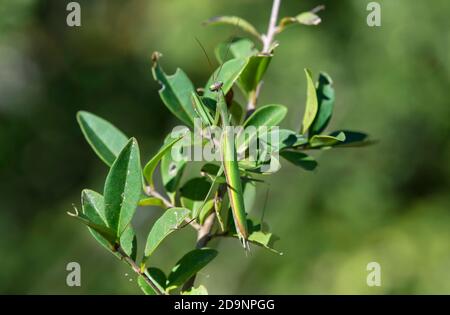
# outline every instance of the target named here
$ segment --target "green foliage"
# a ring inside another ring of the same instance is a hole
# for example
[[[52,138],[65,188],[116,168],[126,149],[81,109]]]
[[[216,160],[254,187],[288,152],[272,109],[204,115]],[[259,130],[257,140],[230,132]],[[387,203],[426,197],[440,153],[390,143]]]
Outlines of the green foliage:
[[[182,140],[173,145],[170,151],[169,150],[162,156],[160,165],[162,181],[167,194],[173,202],[175,197],[176,190],[178,189],[180,182],[182,176],[187,162],[183,159],[174,159],[171,152],[174,151],[181,155],[183,149]],[[171,142],[173,138],[169,136],[165,138],[165,145]]]
[[[300,167],[306,170],[313,170],[317,167],[317,163],[314,159],[314,158],[302,152],[296,151],[287,150],[280,152],[281,156],[287,160],[295,165]]]
[[[249,59],[243,58],[235,58],[227,61],[216,70],[211,76],[205,86],[205,90],[204,97],[215,99],[216,97],[215,93],[209,90],[211,85],[215,82],[219,81],[223,83],[222,90],[224,94],[228,93],[232,87],[235,82],[237,81],[247,65]]]
[[[161,199],[154,197],[147,197],[149,198],[144,198],[139,201],[138,205],[141,206],[157,206],[163,208],[165,208],[165,204],[164,203]]]
[[[154,188],[153,175],[154,172],[158,164],[166,154],[168,154],[171,149],[178,141],[182,139],[182,137],[178,137],[170,142],[166,143],[158,152],[155,156],[151,158],[149,162],[145,165],[143,172],[143,174],[149,185],[152,189]]]
[[[239,81],[239,86],[247,93],[251,92],[256,90],[258,85],[261,81],[269,66],[272,56],[270,55],[256,55],[250,57],[248,63],[241,74]]]
[[[333,110],[335,98],[335,94],[332,85],[332,79],[328,74],[324,73],[320,73],[316,90],[318,102],[318,112],[312,124],[310,132],[312,136],[313,135],[320,134],[327,126],[331,118]]]
[[[335,136],[325,135],[315,135],[310,139],[309,143],[312,148],[316,147],[327,146],[331,146],[336,144],[345,142],[346,137],[344,132],[341,132]]]
[[[159,63],[160,53],[156,52],[152,56],[153,62],[152,70],[154,79],[158,81],[162,86],[159,93],[162,100],[167,107],[172,113],[189,127],[193,127],[193,120],[196,115],[194,108],[191,102],[191,96],[194,91],[194,86],[187,76],[180,68],[174,74],[169,76],[165,74]]]
[[[151,268],[146,269],[144,273],[144,275],[139,275],[137,280],[138,284],[138,285],[144,293],[146,295],[154,295],[159,294],[149,285],[144,277],[146,276],[150,279],[158,286],[160,290],[164,292],[164,291],[166,287],[166,280],[167,282],[166,276],[163,271],[157,268],[149,267]]]
[[[91,190],[82,190],[82,204],[83,214],[90,220],[96,224],[106,227],[107,226],[103,196]],[[121,237],[119,242],[125,253],[134,259],[136,258],[137,248],[137,241],[135,233],[131,225],[128,225]],[[115,238],[113,243],[110,239],[106,238],[94,228],[89,228],[89,230],[94,237],[99,243],[110,251],[119,258],[122,256],[115,250]]]
[[[208,293],[207,288],[202,285],[198,286],[200,287],[194,288],[194,287],[187,291],[183,291],[182,294],[183,295],[208,295]]]
[[[317,14],[317,12],[325,8],[323,7],[325,6],[319,6],[310,11],[304,12],[301,13],[293,17],[285,17],[281,19],[279,24],[278,27],[278,33],[282,32],[285,29],[289,26],[298,25],[315,26],[320,24],[322,20],[321,19]]]
[[[162,241],[169,235],[178,229],[182,222],[189,216],[190,210],[183,208],[172,208],[168,210],[156,221],[148,235],[146,244],[145,249],[145,255],[146,259],[150,256]]]
[[[196,249],[191,251],[186,254],[176,263],[168,277],[167,284],[167,290],[171,290],[176,288],[182,285],[190,278],[203,268],[216,257],[218,253],[215,249],[203,248],[201,249]]]
[[[244,123],[243,127],[252,126],[258,127],[265,126],[269,127],[278,125],[283,120],[287,113],[287,109],[285,106],[277,104],[269,104],[271,105],[260,106]]]
[[[306,102],[305,113],[303,119],[302,129],[301,133],[304,134],[308,131],[309,128],[314,121],[318,110],[318,103],[316,91],[312,77],[311,73],[308,69],[304,69],[307,81],[307,98]]]
[[[204,200],[208,195],[209,190],[211,185],[207,179],[203,177],[197,177],[191,179],[183,185],[180,189],[180,201],[183,207],[191,209],[193,217],[197,217],[199,211],[202,205]]]
[[[370,143],[365,134],[346,130],[323,134],[331,119],[335,103],[335,93],[330,75],[321,72],[316,84],[310,71],[305,69],[307,98],[300,132],[278,127],[288,113],[288,107],[274,103],[244,110],[234,97],[235,86],[239,88],[246,102],[255,107],[263,78],[274,57],[274,48],[277,44],[273,39],[267,49],[267,35],[261,35],[250,23],[235,16],[222,16],[210,20],[205,24],[232,24],[256,38],[266,47],[261,50],[251,39],[241,38],[219,44],[215,51],[220,65],[209,78],[203,89],[197,89],[187,75],[179,69],[172,75],[166,75],[160,64],[161,53],[154,52],[152,71],[154,79],[162,86],[159,92],[161,100],[174,116],[186,125],[177,136],[167,135],[160,149],[142,169],[137,141],[133,138],[129,139],[119,130],[107,121],[88,112],[78,112],[77,118],[84,136],[97,155],[110,167],[104,186],[104,196],[90,190],[82,190],[82,213],[70,214],[86,225],[93,236],[102,246],[130,265],[138,275],[136,282],[145,294],[171,293],[176,288],[183,294],[207,294],[206,288],[189,282],[196,274],[217,256],[217,251],[206,247],[209,239],[222,236],[239,238],[246,250],[251,244],[279,253],[272,245],[278,238],[260,224],[255,224],[249,218],[257,198],[259,184],[266,181],[261,177],[275,173],[282,167],[279,156],[305,170],[312,171],[319,165],[305,150],[365,145]],[[162,270],[155,267],[146,268],[147,263],[157,249],[169,235],[191,225],[198,233],[197,249],[187,252],[176,264],[167,277]],[[163,210],[150,228],[142,260],[136,259],[137,241],[131,222],[138,206],[156,206]],[[200,174],[185,171],[191,163],[180,157],[185,151],[209,145],[220,153],[220,161],[208,161],[200,167]],[[321,21],[316,10],[281,19],[274,33],[278,34],[290,25],[317,25]],[[223,129],[219,137],[207,132],[199,139],[188,130],[196,130],[198,118],[204,126]],[[258,145],[256,157],[248,155],[253,143]],[[158,173],[161,177],[162,187],[158,187]],[[186,172],[188,178],[182,183],[181,179]],[[186,145],[184,140],[195,140]],[[160,173],[156,171],[160,164]]]
[[[239,17],[235,16],[217,16],[219,17],[214,17],[204,22],[204,24],[208,25],[209,24],[213,25],[216,24],[227,24],[232,25],[235,27],[239,27],[244,31],[254,36],[255,38],[260,39],[261,35],[251,23]]]
[[[93,149],[96,154],[109,166],[111,166],[121,151],[128,141],[128,139],[121,131],[105,120],[91,113],[83,111],[80,111],[77,115],[77,119],[81,129],[86,139]]]
[[[135,139],[131,139],[123,149],[115,161],[112,165],[105,182],[104,192],[105,210],[105,216],[107,224],[115,233],[119,238],[130,223],[140,199],[142,188],[142,174],[139,153],[138,145]]]

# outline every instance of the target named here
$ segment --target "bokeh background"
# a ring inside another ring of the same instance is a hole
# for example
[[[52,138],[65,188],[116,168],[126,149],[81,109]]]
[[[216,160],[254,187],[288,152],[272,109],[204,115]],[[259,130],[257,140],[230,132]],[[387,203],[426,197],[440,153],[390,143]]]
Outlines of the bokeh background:
[[[237,241],[225,240],[210,243],[221,251],[214,262],[200,273],[198,280],[215,294],[308,294],[312,293],[341,294],[365,293],[450,294],[450,148],[449,144],[450,38],[449,1],[382,0],[382,27],[372,29],[366,25],[366,0],[284,0],[280,16],[291,16],[320,4],[326,4],[321,26],[291,28],[278,37],[280,44],[266,77],[259,103],[280,103],[289,107],[290,113],[283,126],[297,129],[304,109],[305,91],[304,66],[316,72],[324,69],[334,78],[337,97],[335,114],[329,130],[345,128],[365,131],[380,142],[372,147],[329,150],[315,155],[320,165],[315,172],[306,172],[285,163],[280,172],[270,178],[270,189],[265,218],[280,239],[275,246],[285,254],[281,256],[256,248],[246,257]],[[107,119],[139,141],[144,161],[159,149],[165,134],[178,123],[159,100],[157,83],[152,80],[150,57],[153,50],[164,53],[162,63],[169,74],[180,66],[198,86],[203,85],[211,70],[193,37],[198,37],[212,56],[215,45],[231,36],[231,27],[203,27],[200,22],[215,15],[236,14],[251,21],[264,33],[272,5],[270,0],[183,0],[159,1],[80,0],[83,26],[71,28],[66,25],[67,1],[55,0],[0,1],[0,293],[48,294],[141,294],[128,268],[96,243],[86,229],[65,214],[74,204],[79,205],[80,190],[87,187],[101,192],[107,168],[94,154],[79,131],[75,116],[78,110],[88,110]],[[188,228],[166,240],[151,263],[168,272],[176,261],[194,245],[195,235]],[[162,213],[158,208],[139,209],[135,219],[141,248],[151,224]],[[72,261],[80,262],[82,270],[82,287],[66,287],[66,264]],[[366,264],[372,261],[380,262],[382,269],[382,287],[366,286]],[[257,209],[264,208],[265,187],[258,190]]]

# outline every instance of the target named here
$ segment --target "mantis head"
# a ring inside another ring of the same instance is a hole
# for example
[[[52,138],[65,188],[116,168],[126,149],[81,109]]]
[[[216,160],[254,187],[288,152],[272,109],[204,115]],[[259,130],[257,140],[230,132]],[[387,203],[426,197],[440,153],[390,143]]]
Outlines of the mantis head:
[[[211,84],[209,88],[211,92],[215,92],[219,91],[222,87],[223,86],[223,82],[219,81],[214,82],[212,85]]]

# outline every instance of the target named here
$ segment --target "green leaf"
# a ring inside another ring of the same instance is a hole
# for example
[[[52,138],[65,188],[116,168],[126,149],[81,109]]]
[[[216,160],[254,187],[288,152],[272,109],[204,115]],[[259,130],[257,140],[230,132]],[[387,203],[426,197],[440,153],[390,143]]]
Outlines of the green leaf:
[[[305,135],[303,135],[297,134],[297,139],[295,143],[294,142],[293,147],[300,146],[307,144],[309,140],[308,139]]]
[[[106,224],[104,208],[104,200],[102,195],[90,190],[82,190],[82,204],[83,214],[77,214],[68,213],[73,216],[88,226],[88,229],[95,239],[105,248],[115,256],[120,259],[122,259],[122,255],[116,251],[117,239],[114,231],[107,227]],[[130,224],[121,237],[119,242],[123,250],[131,259],[135,260],[137,252],[137,239],[134,230]]]
[[[100,158],[103,161],[109,166],[111,166],[120,152],[127,143],[128,139],[122,132],[110,123],[103,119],[91,113],[84,111],[77,112],[77,120],[86,139],[94,151]]]
[[[246,212],[249,213],[253,207],[256,199],[256,182],[246,181],[243,184],[243,195]]]
[[[227,61],[221,66],[217,69],[209,79],[205,88],[204,97],[216,99],[216,93],[211,91],[210,91],[209,87],[215,82],[220,81],[223,83],[222,89],[224,94],[227,94],[237,80],[248,63],[248,59],[232,59]]]
[[[275,126],[279,124],[283,120],[287,113],[287,109],[285,106],[277,104],[272,104],[268,105],[265,105],[258,108],[255,111],[244,123],[243,127],[253,126],[257,127],[262,126]]]
[[[281,254],[281,253],[274,249],[273,246],[274,242],[278,240],[278,237],[271,233],[260,231],[256,231],[252,233],[251,233],[248,240],[252,243],[266,248],[276,253]]]
[[[331,78],[328,74],[324,73],[320,73],[318,81],[318,85],[316,90],[318,102],[318,112],[316,117],[310,129],[310,136],[316,135],[321,133],[327,126],[331,118],[333,110],[335,99],[335,92],[332,83],[333,83]]]
[[[218,16],[209,19],[203,23],[207,25],[227,24],[235,26],[240,28],[244,31],[252,35],[256,38],[260,40],[261,40],[261,36],[254,26],[249,22],[239,17],[235,16]]]
[[[135,231],[131,224],[129,224],[125,229],[123,233],[120,238],[120,244],[125,253],[134,261],[136,261],[137,255],[137,240],[136,236]]]
[[[364,133],[360,132],[351,131],[345,130],[338,130],[340,131],[335,131],[330,134],[330,136],[334,136],[335,137],[342,133],[346,134],[345,135],[345,141],[336,144],[336,147],[353,147],[370,145],[374,143],[376,141],[372,141],[368,140],[368,135]]]
[[[164,212],[162,216],[156,221],[151,230],[148,236],[145,249],[145,257],[148,258],[165,238],[178,228],[181,223],[187,218],[190,212],[188,209],[182,208],[172,208]]]
[[[170,151],[164,154],[161,160],[160,170],[163,184],[166,191],[172,201],[174,201],[176,190],[177,190],[186,165],[186,159],[182,158],[183,146],[183,140],[175,144]],[[170,133],[166,138],[164,143],[167,144],[172,140]],[[177,152],[178,156],[177,158],[172,157],[172,152]]]
[[[104,189],[105,215],[106,221],[109,227],[115,231],[117,237],[120,237],[130,223],[135,211],[141,196],[142,186],[142,177],[139,150],[137,141],[132,137],[123,149],[112,166],[107,176]]]
[[[192,217],[196,218],[205,198],[208,194],[211,184],[205,177],[197,177],[192,179],[191,179],[184,184],[180,189],[180,199],[182,206],[192,210]]]
[[[262,79],[270,63],[272,56],[270,55],[266,55],[260,54],[262,55],[251,56],[246,66],[239,79],[239,85],[244,91],[248,93],[252,91],[256,91],[258,85]]]
[[[194,288],[189,289],[191,290],[181,292],[182,295],[208,295],[208,292],[206,288],[202,285],[198,286],[200,287]]]
[[[211,126],[212,125],[214,120],[211,115],[208,109],[198,94],[194,91],[192,94],[192,101],[197,114],[201,119],[203,124],[207,126]]]
[[[279,237],[267,231],[262,231],[262,224],[255,224],[251,219],[247,219],[247,224],[249,228],[249,236],[248,241],[253,244],[259,246],[263,247],[277,254],[282,255],[282,253],[274,249],[274,244],[279,238]],[[233,222],[229,222],[229,235],[234,237],[238,237],[235,227]]]
[[[219,63],[219,64],[223,64],[224,62],[228,60],[229,56],[228,55],[229,47],[230,47],[228,42],[220,42],[215,48],[214,53],[216,58]]]
[[[229,49],[231,53],[234,58],[241,58],[243,59],[248,58],[258,53],[258,51],[255,47],[255,46],[254,42],[247,38],[240,38],[236,40],[235,40],[230,44],[229,45]],[[226,47],[225,47],[228,51],[228,43],[224,43]]]
[[[93,222],[97,224],[106,226],[106,217],[104,207],[104,199],[102,195],[92,190],[84,189],[81,194],[81,205],[82,203],[83,214]]]
[[[221,65],[230,59],[236,58],[241,59],[245,59],[257,54],[258,50],[255,47],[254,42],[247,38],[237,38],[230,43],[229,41],[220,43],[215,49],[215,54],[216,58]]]
[[[201,173],[207,174],[212,176],[216,176],[220,168],[220,166],[212,163],[207,163],[201,167]]]
[[[168,277],[167,291],[178,287],[185,283],[187,280],[203,268],[217,256],[217,251],[213,249],[205,248],[200,249],[196,249],[189,252],[180,259],[176,264],[172,270]]]
[[[302,128],[302,134],[306,133],[313,122],[316,116],[318,108],[318,103],[317,96],[313,80],[312,79],[311,72],[306,68],[305,71],[307,82],[307,96],[305,112],[304,114]]]
[[[342,132],[341,132],[335,136],[327,135],[315,135],[310,139],[309,143],[312,148],[328,146],[332,146],[336,144],[344,142],[346,138],[344,133]]]
[[[287,109],[285,106],[277,104],[271,104],[259,107],[251,116],[247,118],[243,125],[244,131],[238,134],[236,138],[236,145],[238,149],[237,151],[239,155],[243,153],[247,148],[251,144],[255,142],[257,137],[261,137],[264,138],[268,131],[266,127],[270,127],[278,125],[284,118],[287,113]],[[256,127],[256,131],[254,128],[246,128],[250,126]]]
[[[147,283],[143,276],[139,275],[137,279],[138,285],[144,293],[146,295],[157,295],[157,291],[156,293],[151,286]]]
[[[146,273],[151,278],[164,289],[166,288],[167,280],[167,278],[165,274],[161,269],[153,267],[148,267]]]
[[[103,196],[96,192],[91,190],[86,189],[82,191],[81,198],[83,214],[94,223],[107,228]],[[119,242],[124,252],[134,260],[136,259],[137,249],[137,239],[133,228],[130,224],[121,236]],[[100,233],[92,228],[88,228],[90,232],[97,241],[109,251],[118,258],[121,259],[122,255],[115,250],[116,242],[112,243]],[[115,237],[113,232],[111,229],[110,233],[114,239]]]
[[[147,269],[145,273],[148,277],[152,279],[155,284],[159,286],[161,291],[165,291],[166,281],[166,276],[163,271],[157,268],[156,268],[151,267]],[[156,293],[153,288],[146,282],[143,276],[138,276],[138,284],[142,291],[147,295],[157,295],[157,291]]]
[[[116,243],[117,238],[113,230],[108,227],[104,226],[105,225],[95,223],[89,219],[85,214],[79,213],[75,208],[76,212],[75,213],[67,212],[68,215],[76,219],[87,226],[92,229],[104,238],[106,239],[109,244],[111,244],[111,249]]]
[[[150,161],[145,165],[143,172],[144,176],[148,183],[151,188],[154,188],[153,175],[154,172],[158,164],[165,154],[169,152],[170,153],[169,151],[179,140],[183,138],[183,136],[181,136],[167,143],[158,151],[156,155],[152,157]]]
[[[198,219],[200,224],[203,224],[208,215],[212,212],[214,205],[214,199],[211,199],[207,201],[201,209],[199,213]]]
[[[195,90],[194,86],[186,74],[182,70],[178,68],[173,75],[167,75],[160,66],[158,61],[161,56],[160,52],[154,52],[152,56],[153,64],[152,71],[154,79],[158,81],[162,86],[159,92],[161,99],[170,111],[179,119],[189,127],[193,127],[193,123],[194,119],[197,115],[191,101],[191,95]]]
[[[240,126],[244,113],[242,106],[240,104],[233,100],[231,105],[229,109],[229,111],[232,117],[231,118],[233,124],[238,126],[239,124]]]
[[[311,12],[305,12],[296,16],[296,21],[301,24],[306,25],[316,25],[320,24],[321,20],[321,18],[317,15]]]
[[[298,139],[297,135],[294,131],[286,129],[282,129],[276,128],[268,132],[266,145],[270,146],[270,152],[276,152],[294,146]]]
[[[138,204],[140,206],[155,206],[163,208],[167,208],[166,207],[164,203],[161,199],[154,197],[149,197],[147,198],[141,199]]]
[[[310,26],[315,26],[321,23],[321,19],[318,15],[311,11],[307,11],[309,12],[305,12],[301,13],[294,17],[286,17],[282,18],[279,24],[278,31],[279,32],[283,31],[286,27],[298,24]]]
[[[298,151],[281,151],[280,154],[281,156],[293,164],[302,168],[306,170],[313,170],[317,167],[317,162],[310,156]]]

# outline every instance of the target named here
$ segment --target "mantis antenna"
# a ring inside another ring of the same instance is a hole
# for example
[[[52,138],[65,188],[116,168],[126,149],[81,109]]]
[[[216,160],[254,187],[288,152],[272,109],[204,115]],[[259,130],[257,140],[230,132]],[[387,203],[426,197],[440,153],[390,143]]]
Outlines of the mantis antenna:
[[[214,70],[212,63],[206,51],[206,50],[200,41],[196,36],[195,39],[198,44],[203,52],[203,53],[205,56],[208,62],[209,68],[210,66],[210,71],[213,72]]]
[[[225,61],[228,57],[230,50],[231,44],[233,39],[236,35],[238,30],[239,24],[240,19],[238,17],[233,34],[228,43],[227,48],[225,55],[224,62],[222,62],[216,74],[214,75],[213,73],[213,84],[209,87],[210,91],[214,92],[218,92],[222,87],[224,83],[220,81],[216,81],[219,77],[221,71],[225,62]]]

